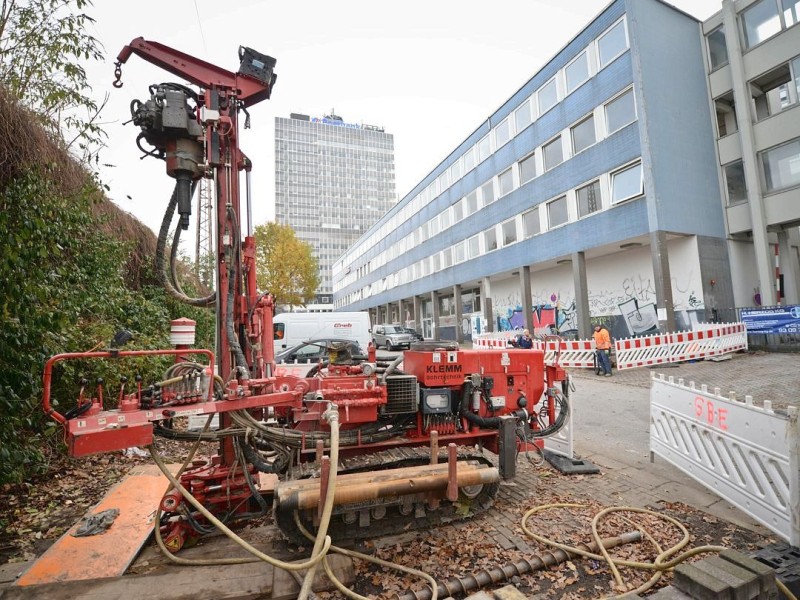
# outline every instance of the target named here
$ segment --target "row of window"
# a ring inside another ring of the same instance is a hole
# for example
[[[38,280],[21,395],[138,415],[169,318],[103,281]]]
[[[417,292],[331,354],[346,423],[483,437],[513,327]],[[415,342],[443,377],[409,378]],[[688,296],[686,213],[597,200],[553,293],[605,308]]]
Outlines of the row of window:
[[[412,232],[392,247],[383,251],[369,263],[369,269],[360,269],[345,275],[338,283],[338,287],[346,287],[369,273],[371,268],[379,268],[398,255],[408,251],[520,187],[636,120],[636,112],[633,89],[629,88],[590,113],[524,158],[466,195]],[[616,202],[629,196],[615,196]]]
[[[739,18],[740,33],[744,49],[749,49],[769,39],[782,31],[800,22],[800,0],[760,0],[740,13]],[[712,69],[716,69],[728,63],[728,58],[724,26],[720,26],[707,35],[707,41],[709,60]]]
[[[410,201],[368,238],[360,242],[343,256],[342,263],[335,266],[335,275],[345,268],[344,261],[351,264],[420,210],[524,129],[530,125],[597,73],[627,51],[629,44],[626,19],[624,15],[584,48],[562,69],[530,95],[507,117],[500,122],[474,146],[469,149],[435,180]],[[550,150],[550,165],[558,159],[558,148],[554,145]]]
[[[642,163],[637,160],[537,206],[522,212],[513,217],[410,265],[381,280],[365,286],[341,299],[342,305],[350,304],[445,269],[470,259],[474,259],[498,249],[503,248],[602,210],[640,196],[644,193]],[[334,283],[334,291],[342,290],[343,282]]]

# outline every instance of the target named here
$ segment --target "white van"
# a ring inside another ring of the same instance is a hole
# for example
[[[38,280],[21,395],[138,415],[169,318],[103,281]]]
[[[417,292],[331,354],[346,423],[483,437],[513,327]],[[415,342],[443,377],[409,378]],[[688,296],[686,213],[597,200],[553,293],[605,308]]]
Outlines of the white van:
[[[274,349],[276,354],[285,349],[313,338],[333,338],[352,339],[357,341],[365,351],[371,340],[371,326],[368,312],[291,312],[276,315],[273,320],[274,324]]]

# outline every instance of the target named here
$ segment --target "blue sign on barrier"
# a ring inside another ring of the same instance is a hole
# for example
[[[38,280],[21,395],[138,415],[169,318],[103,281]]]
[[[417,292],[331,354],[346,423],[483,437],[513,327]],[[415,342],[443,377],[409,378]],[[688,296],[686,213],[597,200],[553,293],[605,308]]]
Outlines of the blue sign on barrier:
[[[741,309],[741,320],[745,324],[748,334],[800,334],[800,305],[745,309]]]

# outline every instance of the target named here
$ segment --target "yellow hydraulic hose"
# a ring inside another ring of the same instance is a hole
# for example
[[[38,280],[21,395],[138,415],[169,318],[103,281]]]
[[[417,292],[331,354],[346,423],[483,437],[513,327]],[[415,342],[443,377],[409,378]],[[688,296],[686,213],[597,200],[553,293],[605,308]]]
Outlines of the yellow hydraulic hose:
[[[330,468],[326,495],[317,534],[311,556],[315,558],[324,558],[328,548],[323,548],[325,539],[330,547],[330,537],[326,535],[331,517],[335,492],[339,447],[339,421],[338,408],[332,404],[322,415],[329,422],[331,430],[330,445]],[[297,600],[306,600],[310,592],[317,566],[316,561],[308,570],[305,576]]]
[[[330,537],[326,535],[322,549],[317,555],[302,563],[290,563],[276,559],[260,551],[238,536],[194,498],[191,494],[169,471],[151,444],[149,449],[153,459],[175,489],[179,491],[189,503],[193,505],[208,520],[227,536],[244,549],[261,560],[273,566],[290,571],[305,570],[315,565],[322,560],[330,547],[331,543]]]

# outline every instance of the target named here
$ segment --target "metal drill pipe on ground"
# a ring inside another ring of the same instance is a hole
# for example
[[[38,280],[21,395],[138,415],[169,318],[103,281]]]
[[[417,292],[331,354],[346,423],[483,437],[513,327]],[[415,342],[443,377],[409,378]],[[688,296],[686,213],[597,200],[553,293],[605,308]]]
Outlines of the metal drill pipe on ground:
[[[348,504],[383,498],[441,490],[446,490],[448,483],[448,473],[417,477],[406,477],[400,480],[369,482],[360,482],[356,485],[345,485],[337,484],[334,505]],[[315,508],[319,502],[319,489],[313,489],[290,493],[287,497],[279,500],[280,510],[301,510]],[[457,477],[458,486],[463,487],[495,483],[499,481],[499,472],[495,467],[481,469],[459,470]]]
[[[513,577],[529,573],[563,563],[575,556],[562,550],[557,550],[529,560],[525,559],[487,570],[482,570],[462,578],[451,578],[446,582],[438,582],[438,597],[464,595],[488,585],[501,583],[507,581]],[[616,537],[603,539],[602,544],[607,550],[612,548],[641,540],[641,533],[637,532],[628,532]],[[433,592],[429,586],[418,592],[408,591],[401,595],[396,596],[397,600],[430,600]],[[599,545],[594,541],[588,544],[579,544],[578,548],[595,554],[599,549]]]
[[[394,480],[406,477],[415,477],[447,474],[448,470],[447,462],[434,465],[421,465],[382,470],[342,474],[338,475],[339,486],[356,485],[371,482],[376,482]],[[311,478],[282,482],[279,486],[279,495],[287,494],[294,492],[300,492],[318,487],[318,478]],[[458,463],[458,469],[471,470],[491,468],[487,465],[474,461],[462,461]]]

